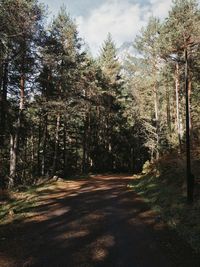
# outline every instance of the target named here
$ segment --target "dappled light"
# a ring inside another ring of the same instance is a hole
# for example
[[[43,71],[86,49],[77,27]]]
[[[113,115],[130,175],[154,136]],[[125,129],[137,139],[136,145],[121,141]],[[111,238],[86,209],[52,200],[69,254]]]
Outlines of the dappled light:
[[[6,239],[0,241],[1,251],[0,266],[6,266],[10,267],[21,266],[26,262],[30,266],[66,266],[115,266],[152,266],[158,266],[175,267],[180,258],[171,260],[168,256],[172,249],[181,255],[185,254],[185,263],[181,266],[188,266],[190,252],[184,246],[182,253],[178,252],[180,239],[176,237],[176,241],[174,244],[174,233],[168,230],[166,226],[163,222],[156,220],[157,214],[151,210],[149,208],[140,197],[130,190],[127,186],[133,178],[129,176],[111,175],[104,176],[98,175],[87,179],[78,181],[76,180],[58,182],[46,188],[38,188],[35,193],[38,194],[37,199],[37,205],[29,210],[32,215],[21,219],[19,224],[14,221],[1,226],[0,230],[1,236]],[[193,259],[195,267],[195,256]],[[142,255],[145,251],[146,256]],[[4,263],[3,259],[5,259],[6,265]]]
[[[0,267],[200,267],[200,72],[200,0],[73,0],[0,0]]]

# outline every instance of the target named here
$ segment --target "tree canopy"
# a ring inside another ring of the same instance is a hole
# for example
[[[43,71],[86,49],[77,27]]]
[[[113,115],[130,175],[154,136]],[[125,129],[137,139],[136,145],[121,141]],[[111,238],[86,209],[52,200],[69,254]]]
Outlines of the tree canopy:
[[[130,55],[124,60],[120,60],[117,47],[110,33],[102,43],[99,55],[96,59],[87,51],[82,40],[79,35],[75,21],[63,6],[58,14],[47,27],[45,22],[46,12],[44,6],[35,0],[26,1],[2,0],[0,4],[0,101],[1,105],[0,114],[0,176],[2,185],[11,186],[26,183],[33,183],[39,177],[52,176],[56,175],[63,177],[77,173],[100,172],[140,172],[144,163],[148,160],[152,162],[158,161],[160,157],[175,150],[184,153],[185,136],[186,132],[185,121],[185,82],[184,78],[185,62],[184,54],[186,49],[188,54],[188,81],[190,134],[193,146],[199,143],[199,73],[200,11],[198,2],[194,0],[174,1],[167,18],[162,21],[154,17],[150,17],[147,25],[143,27],[133,42],[133,47],[137,50],[137,55]]]

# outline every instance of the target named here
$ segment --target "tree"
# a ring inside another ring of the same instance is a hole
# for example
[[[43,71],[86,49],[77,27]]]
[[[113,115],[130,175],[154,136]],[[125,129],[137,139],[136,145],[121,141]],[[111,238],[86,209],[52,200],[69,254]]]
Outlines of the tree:
[[[162,64],[159,53],[159,34],[158,34],[161,26],[159,21],[157,18],[151,17],[149,20],[147,27],[142,29],[141,34],[142,35],[137,36],[135,42],[135,48],[142,53],[143,57],[145,58],[145,62],[148,66],[149,79],[150,85],[152,88],[151,90],[153,93],[154,111],[154,118],[152,118],[154,122],[154,125],[156,130],[155,135],[156,133],[156,148],[155,146],[156,154],[156,159],[160,158],[159,157],[159,145],[160,141],[159,138],[160,124],[160,120],[159,109],[160,111],[159,102],[159,68],[161,68]]]
[[[200,39],[199,38],[199,27],[200,15],[198,7],[198,3],[196,0],[188,1],[189,0],[180,1],[178,0],[174,2],[167,21],[164,28],[165,39],[169,39],[169,46],[167,50],[169,54],[176,54],[177,61],[176,65],[176,82],[177,116],[178,134],[180,140],[180,129],[179,106],[179,97],[178,93],[179,83],[179,65],[178,61],[184,60],[185,68],[185,87],[186,109],[186,143],[187,165],[187,173],[188,195],[188,201],[191,202],[193,201],[193,187],[194,185],[193,176],[191,172],[190,145],[190,136],[192,127],[191,114],[191,109],[192,69],[192,64],[191,64],[194,60],[193,53],[194,47],[199,44]]]
[[[29,74],[31,77],[34,64],[34,59],[36,55],[36,41],[39,36],[42,27],[41,23],[42,19],[42,7],[35,0],[26,2],[22,0],[15,2],[17,1],[2,1],[1,6],[3,11],[1,14],[4,24],[3,30],[1,32],[2,36],[1,43],[3,47],[1,50],[3,63],[3,78],[1,96],[2,105],[1,112],[1,130],[3,130],[2,136],[5,133],[5,120],[9,121],[10,141],[10,185],[12,185],[16,177],[17,157],[19,146],[20,130],[23,118],[23,112],[25,108],[25,101],[26,81],[28,82]],[[8,88],[9,88],[12,101],[16,103],[11,108],[13,107],[18,109],[18,114],[12,122],[13,117],[8,118],[7,113],[8,101],[7,97],[8,93]]]

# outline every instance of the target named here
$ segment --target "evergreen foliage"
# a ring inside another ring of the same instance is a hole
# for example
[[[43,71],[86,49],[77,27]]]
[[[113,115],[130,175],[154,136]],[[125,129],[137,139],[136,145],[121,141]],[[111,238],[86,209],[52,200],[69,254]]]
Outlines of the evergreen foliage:
[[[0,101],[1,105],[0,114],[0,173],[2,186],[13,186],[26,183],[30,184],[36,181],[39,177],[56,175],[63,177],[78,173],[123,171],[140,172],[146,160],[155,161],[164,154],[179,149],[181,154],[184,149],[185,136],[184,77],[184,52],[186,48],[189,56],[189,70],[190,126],[193,145],[199,144],[199,72],[200,12],[198,4],[195,0],[174,1],[167,19],[161,22],[157,18],[151,17],[147,26],[143,28],[134,42],[134,46],[138,53],[137,57],[131,55],[122,63],[118,58],[117,49],[111,35],[103,42],[99,56],[96,60],[84,49],[83,42],[79,36],[75,22],[63,7],[47,28],[45,24],[45,8],[35,0],[25,1],[3,0],[0,3]]]

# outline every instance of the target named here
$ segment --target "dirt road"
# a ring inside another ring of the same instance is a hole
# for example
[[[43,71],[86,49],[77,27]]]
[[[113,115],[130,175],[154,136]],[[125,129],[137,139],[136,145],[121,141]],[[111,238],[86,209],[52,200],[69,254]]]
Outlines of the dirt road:
[[[168,229],[158,218],[156,214],[148,208],[141,198],[126,187],[132,177],[126,176],[102,176],[98,175],[87,179],[60,183],[58,189],[42,191],[39,197],[39,204],[35,211],[33,216],[17,224],[11,225],[9,229],[6,233],[6,238],[5,243],[1,242],[0,253],[0,266],[3,267],[31,266],[38,267],[42,266],[47,267],[72,267],[120,266],[125,267],[169,267],[173,266],[190,267],[200,266],[198,260],[188,246],[178,238],[176,234]]]

